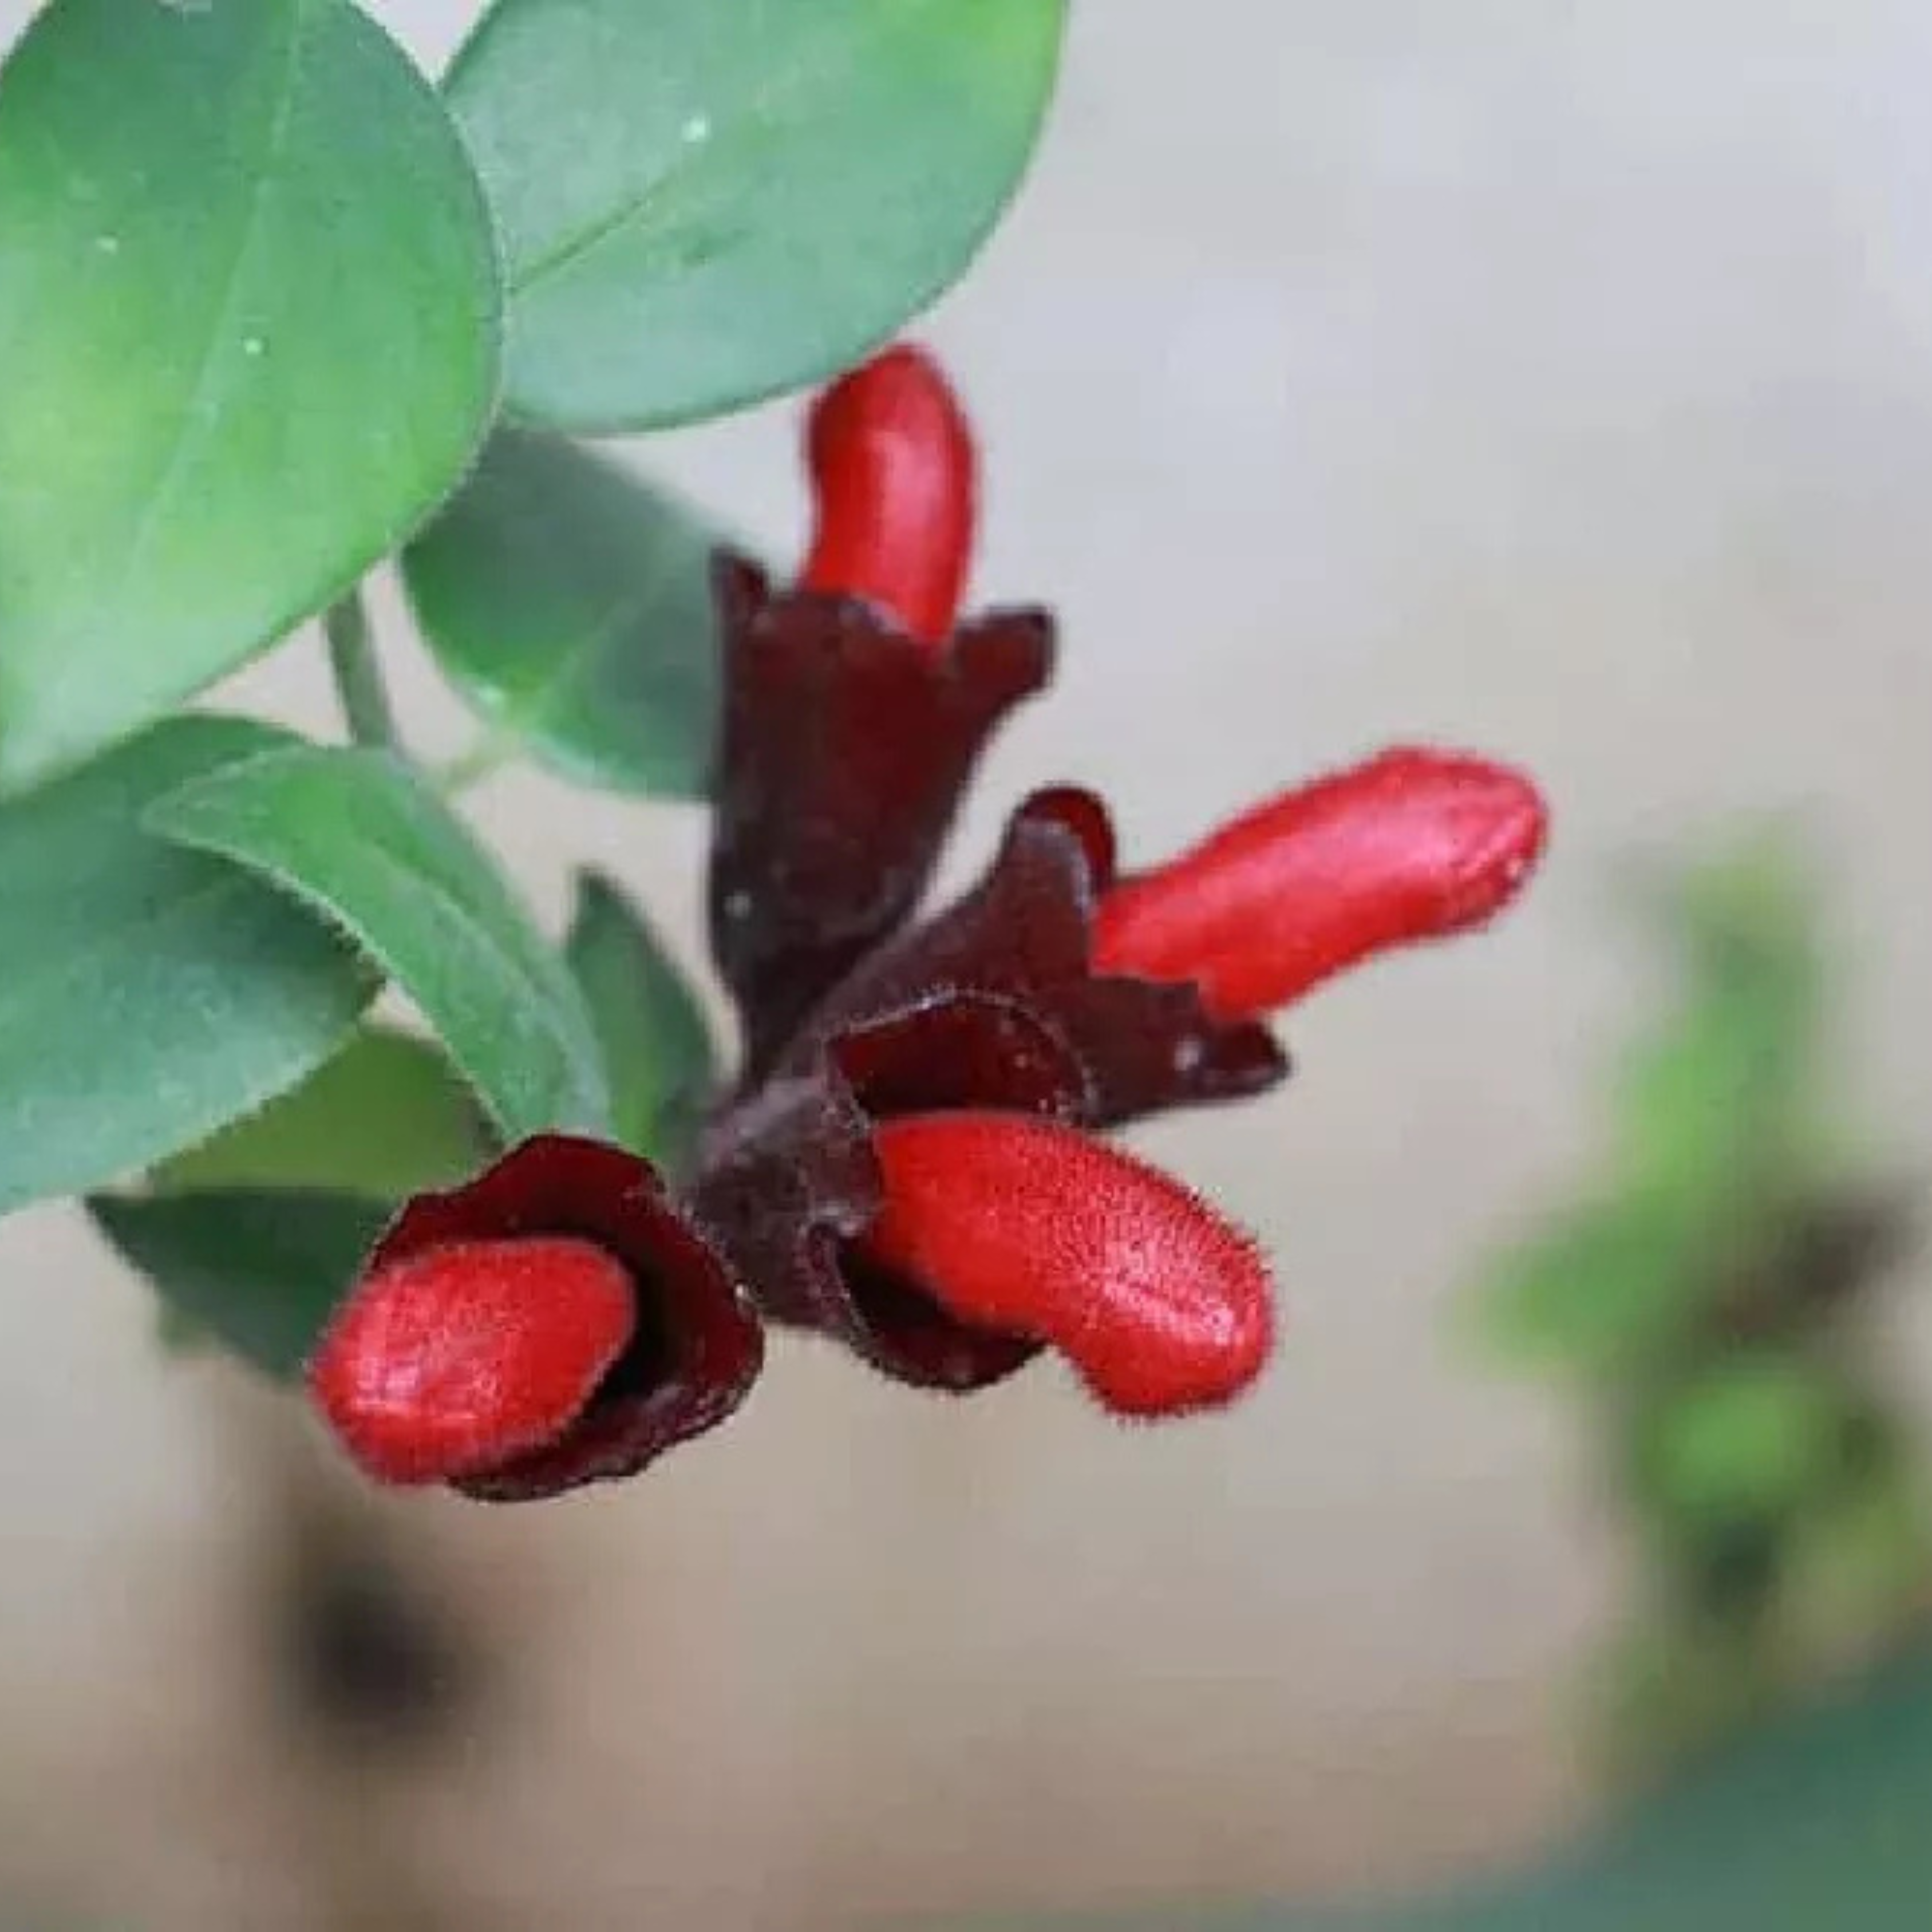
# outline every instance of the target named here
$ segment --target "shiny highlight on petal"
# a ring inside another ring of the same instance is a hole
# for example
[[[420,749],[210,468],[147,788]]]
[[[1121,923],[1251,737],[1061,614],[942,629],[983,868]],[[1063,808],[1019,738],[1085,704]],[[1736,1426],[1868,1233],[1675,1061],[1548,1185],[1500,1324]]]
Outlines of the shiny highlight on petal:
[[[963,596],[975,532],[976,461],[970,428],[943,372],[927,354],[903,344],[889,350],[831,385],[814,402],[808,430],[808,458],[818,504],[815,540],[799,582],[804,590],[854,596],[888,614],[911,636],[937,648],[950,637]]]
[[[1491,918],[1514,898],[1539,859],[1546,836],[1546,808],[1534,785],[1517,772],[1471,757],[1403,747],[1286,794],[1233,820],[1179,858],[1118,883],[1102,898],[1095,920],[1095,965],[1099,970],[1197,986],[1211,1012],[1222,1019],[1255,1018],[1286,1005],[1326,978],[1383,950],[1466,930]]]
[[[392,1484],[429,1484],[491,1468],[552,1442],[572,1426],[628,1341],[636,1317],[630,1278],[622,1263],[590,1240],[544,1236],[453,1243],[380,1266],[354,1289],[327,1331],[308,1371],[316,1402],[354,1458],[372,1476]]]
[[[860,1244],[866,1259],[907,1282],[962,1322],[1049,1342],[1070,1360],[1103,1407],[1125,1417],[1178,1414],[1227,1402],[1255,1380],[1270,1353],[1274,1324],[1270,1280],[1254,1242],[1172,1178],[1068,1126],[1048,1120],[969,1112],[913,1117],[880,1123],[873,1142],[884,1178],[884,1207]]]

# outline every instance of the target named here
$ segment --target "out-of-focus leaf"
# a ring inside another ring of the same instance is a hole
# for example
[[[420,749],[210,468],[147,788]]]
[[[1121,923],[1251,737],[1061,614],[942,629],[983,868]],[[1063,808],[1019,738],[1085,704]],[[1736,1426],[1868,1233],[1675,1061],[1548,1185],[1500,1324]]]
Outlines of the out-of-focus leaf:
[[[1822,991],[1809,901],[1789,860],[1775,848],[1753,848],[1729,860],[1689,871],[1668,904],[1688,981],[1685,1000],[1663,1032],[1632,1054],[1616,1093],[1623,1163],[1637,1184],[1673,1188],[1715,1202],[1778,1184],[1816,1138],[1816,1046]]]
[[[1700,1317],[1708,1256],[1702,1231],[1674,1194],[1633,1194],[1576,1210],[1502,1258],[1492,1270],[1472,1311],[1478,1331],[1498,1353],[1594,1374],[1608,1374],[1652,1354],[1684,1331]]]
[[[598,1044],[574,979],[520,906],[493,859],[416,772],[379,751],[310,747],[268,754],[179,788],[149,809],[147,823],[168,837],[234,860],[340,923],[411,998],[509,1140],[554,1128],[600,1134],[609,1131],[609,1104]]]
[[[436,96],[379,26],[344,0],[51,0],[7,59],[0,110],[0,790],[34,784],[165,712],[320,608],[397,543],[456,482],[486,430],[495,398],[500,300],[487,213],[458,136]]]
[[[1932,1550],[1924,1480],[1904,1453],[1864,1474],[1851,1489],[1813,1512],[1796,1532],[1786,1559],[1786,1584],[1779,1607],[1779,1638],[1804,1667],[1820,1672],[1868,1664],[1894,1649],[1916,1628],[1922,1637],[1932,1637]]]
[[[1665,1766],[1706,1754],[1716,1742],[1773,1712],[1784,1686],[1762,1646],[1747,1641],[1736,1625],[1658,1613],[1654,1621],[1640,1622],[1620,1637],[1605,1659],[1595,1688],[1603,1718],[1598,1744],[1615,1770],[1629,1780],[1649,1781]]]
[[[167,1308],[269,1376],[285,1378],[297,1375],[332,1311],[355,1279],[363,1258],[390,1215],[382,1204],[346,1196],[299,1191],[224,1190],[145,1198],[96,1196],[87,1204],[92,1221],[121,1255],[152,1282]]]
[[[1652,1801],[1582,1835],[1570,1849],[1526,1870],[1405,1898],[1366,1894],[1357,1903],[1226,1906],[1174,1902],[1146,1912],[1125,1910],[951,1921],[949,1932],[1030,1928],[1030,1932],[1918,1932],[1932,1890],[1932,1834],[1926,1829],[1927,1792],[1932,1790],[1932,1650],[1765,1730],[1673,1781]]]
[[[446,87],[501,224],[509,287],[508,403],[519,418],[580,432],[648,427],[712,416],[800,385],[855,362],[959,275],[1010,196],[1034,148],[1055,75],[1066,0],[496,0],[456,60]]]
[[[1826,1371],[1793,1355],[1752,1352],[1718,1359],[1694,1379],[1672,1388],[1653,1416],[1641,1454],[1649,1494],[1670,1516],[1686,1525],[1715,1530],[1731,1523],[1786,1519],[1829,1484],[1841,1462],[1847,1410],[1843,1392]]]
[[[441,1052],[426,1041],[386,1027],[368,1027],[299,1087],[154,1172],[150,1184],[159,1192],[244,1190],[293,1190],[346,1193],[388,1202],[464,1179],[490,1159],[494,1147],[486,1123],[474,1099]]]
[[[1792,1031],[1790,1017],[1776,990],[1753,984],[1706,996],[1682,1011],[1669,1036],[1648,1042],[1630,1055],[1617,1095],[1622,1164],[1633,1184],[1678,1192],[1722,1208],[1739,1194],[1785,1178],[1792,1155],[1804,1151],[1810,1093],[1810,1042]]]
[[[508,429],[496,435],[464,488],[403,556],[404,579],[424,635],[441,667],[495,730],[514,738],[564,777],[624,791],[694,796],[706,790],[716,739],[720,647],[709,570],[716,536],[676,500],[560,437]]]
[[[611,1078],[620,1140],[665,1167],[676,1168],[686,1150],[718,1072],[710,1035],[695,994],[665,952],[643,914],[610,879],[587,872],[578,880],[577,905],[566,950],[598,1029]]]
[[[286,734],[238,719],[192,717],[163,724],[70,776],[0,808],[0,1208],[107,1184],[194,1144],[302,1080],[340,1048],[375,992],[375,976],[322,922],[248,874],[152,836],[141,822],[150,802],[184,783],[292,742]]]

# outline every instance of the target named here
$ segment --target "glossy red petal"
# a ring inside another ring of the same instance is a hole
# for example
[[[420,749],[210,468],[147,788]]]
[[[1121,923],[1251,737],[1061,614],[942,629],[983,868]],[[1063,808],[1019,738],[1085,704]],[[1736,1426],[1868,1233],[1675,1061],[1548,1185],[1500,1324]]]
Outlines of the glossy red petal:
[[[1123,1416],[1168,1415],[1226,1402],[1252,1383],[1270,1354],[1274,1325],[1269,1274],[1253,1242],[1172,1178],[1064,1124],[987,1113],[916,1116],[880,1124],[873,1140],[884,1181],[883,1208],[862,1239],[864,1253],[968,1324],[1046,1341],[1069,1358],[1102,1406]]]
[[[554,1441],[574,1421],[631,1336],[636,1313],[628,1270],[603,1249],[582,1239],[552,1236],[458,1242],[380,1267],[356,1287],[335,1316],[308,1370],[316,1402],[356,1461],[376,1478],[398,1484],[438,1482],[494,1466]]]
[[[1478,759],[1429,750],[1400,748],[1281,796],[1237,819],[1168,864],[1118,883],[1102,898],[1094,925],[1095,963],[1099,970],[1197,986],[1211,1011],[1225,1019],[1253,1018],[1283,1006],[1329,976],[1391,947],[1448,935],[1486,921],[1514,897],[1538,861],[1546,836],[1546,808],[1536,788],[1522,774]]]
[[[829,386],[815,400],[810,418],[807,453],[818,506],[815,538],[800,580],[803,589],[859,598],[932,647],[943,646],[954,628],[970,565],[975,524],[976,460],[970,428],[944,372],[923,351],[904,344],[889,350]]]

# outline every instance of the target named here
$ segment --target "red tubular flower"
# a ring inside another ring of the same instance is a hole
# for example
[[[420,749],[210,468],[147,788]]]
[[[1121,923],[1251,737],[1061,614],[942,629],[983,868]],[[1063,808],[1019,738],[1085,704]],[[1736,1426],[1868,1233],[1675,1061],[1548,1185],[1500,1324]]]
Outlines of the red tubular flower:
[[[962,1393],[1008,1376],[1036,1353],[1046,1336],[973,1321],[872,1256],[865,1238],[885,1198],[878,1139],[906,1117],[970,1114],[1102,1126],[1175,1106],[1250,1096],[1283,1078],[1286,1064],[1264,1028],[1215,1022],[1192,987],[1090,975],[1086,928],[1094,891],[1110,876],[1112,838],[1103,808],[1090,795],[1064,789],[1038,794],[1019,810],[988,878],[957,903],[878,949],[807,1018],[768,1076],[714,1120],[698,1155],[689,1196],[693,1211],[769,1317],[836,1337],[896,1380]]]
[[[1072,786],[1035,793],[1016,813],[986,876],[950,907],[914,917],[974,765],[1002,718],[1049,676],[1052,622],[1036,610],[956,621],[974,530],[974,448],[967,424],[939,371],[917,351],[898,349],[830,386],[812,412],[808,454],[820,515],[800,587],[776,592],[755,566],[724,556],[716,572],[726,663],[709,896],[712,949],[742,1018],[744,1060],[734,1091],[709,1118],[676,1200],[647,1165],[612,1147],[542,1136],[463,1188],[412,1200],[380,1242],[310,1365],[313,1394],[353,1456],[376,1476],[514,1500],[633,1472],[742,1402],[762,1363],[761,1317],[828,1335],[902,1382],[962,1393],[1007,1377],[1049,1346],[1066,1356],[1104,1407],[1124,1417],[1178,1414],[1229,1401],[1262,1371],[1276,1319],[1267,1273],[1253,1244],[1174,1181],[1092,1138],[1096,1131],[1174,1108],[1254,1096],[1285,1078],[1288,1064],[1263,1017],[1332,974],[1386,948],[1460,931],[1498,911],[1534,865],[1546,834],[1543,802],[1526,778],[1470,758],[1401,749],[1281,796],[1163,866],[1122,878],[1105,806]]]
[[[1535,788],[1520,774],[1470,757],[1400,748],[1282,796],[1235,820],[1176,860],[1112,886],[1100,903],[1094,928],[1094,964],[1100,971],[1196,985],[1213,1013],[1225,1019],[1252,1018],[1283,1006],[1329,976],[1386,949],[1461,932],[1493,916],[1516,893],[1539,857],[1546,834],[1546,807]]]
[[[470,1494],[495,1500],[522,1499],[635,1472],[667,1448],[712,1427],[742,1402],[763,1362],[762,1332],[724,1266],[645,1162],[615,1148],[564,1136],[530,1139],[465,1186],[413,1198],[380,1240],[311,1358],[308,1378],[315,1402],[351,1454],[370,1473],[390,1482],[450,1481]]]
[[[743,1019],[748,1076],[761,1075],[808,1009],[910,914],[926,886],[962,792],[984,747],[1008,712],[1047,682],[1054,647],[1052,620],[1039,610],[999,610],[956,626],[974,532],[974,452],[966,421],[937,368],[917,350],[891,350],[827,389],[814,412],[808,442],[819,509],[817,536],[799,588],[776,593],[760,571],[740,559],[721,559],[716,581],[726,662],[708,907],[713,952]]]
[[[876,1130],[872,1144],[883,1174],[883,1206],[860,1242],[868,1261],[901,1276],[962,1322],[1049,1342],[1070,1358],[1103,1407],[1124,1416],[1168,1415],[1226,1402],[1251,1384],[1269,1356],[1274,1328],[1270,1278],[1254,1244],[1172,1178],[1064,1124],[1000,1114],[968,1112],[892,1120]]]
[[[800,580],[805,590],[860,598],[890,617],[909,634],[937,649],[952,635],[970,566],[975,519],[975,454],[970,430],[950,386],[937,364],[915,346],[898,345],[832,384],[817,399],[810,421],[807,452],[818,504],[814,543]]]

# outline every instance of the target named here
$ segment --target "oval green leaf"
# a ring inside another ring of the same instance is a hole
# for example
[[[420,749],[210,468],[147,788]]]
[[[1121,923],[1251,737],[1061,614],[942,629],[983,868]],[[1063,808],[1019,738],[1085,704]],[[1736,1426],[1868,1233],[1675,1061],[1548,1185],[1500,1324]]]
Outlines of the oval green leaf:
[[[238,719],[187,718],[160,725],[82,771],[0,809],[0,880],[5,880],[6,916],[0,921],[0,1208],[103,1185],[178,1152],[292,1086],[338,1051],[374,992],[374,976],[323,924],[245,873],[154,838],[140,824],[149,802],[187,781],[289,741],[284,735]]]
[[[495,398],[500,296],[487,212],[458,137],[438,98],[382,32],[346,0],[128,4],[128,0],[52,0],[7,62],[0,93],[0,789],[23,788],[128,734],[275,640],[392,549],[456,483],[484,434]]]
[[[1016,186],[1034,146],[1054,77],[1066,8],[1063,0],[496,0],[458,58],[446,85],[504,235],[509,302],[508,403],[521,418],[581,431],[640,428],[702,418],[795,387],[850,364],[933,299],[962,272]]]
[[[682,1162],[718,1078],[718,1070],[711,1036],[694,991],[668,956],[643,914],[610,879],[587,872],[578,880],[576,908],[565,951],[596,1025],[610,1076],[618,1138],[629,1148],[674,1171]]]
[[[150,1174],[152,1188],[165,1192],[269,1189],[346,1192],[388,1202],[466,1179],[491,1158],[496,1147],[476,1100],[442,1052],[428,1042],[388,1028],[370,1026],[301,1085]]]
[[[332,1311],[349,1288],[392,1211],[381,1204],[351,1196],[298,1192],[224,1190],[151,1198],[93,1198],[87,1209],[95,1226],[124,1260],[148,1279],[160,1296],[176,1333],[212,1337],[267,1375],[284,1380],[298,1376]]]
[[[182,787],[149,809],[147,823],[166,836],[234,860],[323,912],[351,934],[413,1002],[509,1140],[553,1128],[607,1133],[610,1105],[596,1038],[573,979],[518,902],[490,856],[417,773],[385,752],[355,748],[308,747],[269,753]]]
[[[510,430],[497,434],[465,487],[403,555],[404,580],[420,627],[440,664],[486,721],[566,778],[622,791],[695,797],[706,791],[715,738],[720,649],[709,565],[718,538],[681,504],[560,436]]]

